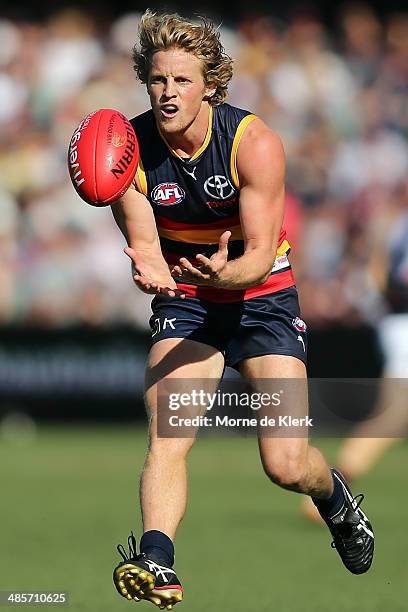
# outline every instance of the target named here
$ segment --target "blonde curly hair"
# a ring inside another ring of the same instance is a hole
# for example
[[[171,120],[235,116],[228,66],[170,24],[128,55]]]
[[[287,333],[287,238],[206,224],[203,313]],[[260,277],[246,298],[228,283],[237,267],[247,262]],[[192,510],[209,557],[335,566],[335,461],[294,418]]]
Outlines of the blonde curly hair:
[[[175,48],[181,49],[193,54],[202,62],[205,86],[216,85],[216,90],[214,94],[208,101],[213,106],[221,104],[226,100],[229,82],[232,76],[232,66],[233,60],[225,52],[220,39],[220,34],[212,23],[202,16],[199,23],[195,23],[179,16],[178,14],[158,14],[147,9],[141,19],[139,27],[139,43],[134,46],[132,51],[133,67],[139,80],[143,83],[147,83],[153,54],[159,51]]]

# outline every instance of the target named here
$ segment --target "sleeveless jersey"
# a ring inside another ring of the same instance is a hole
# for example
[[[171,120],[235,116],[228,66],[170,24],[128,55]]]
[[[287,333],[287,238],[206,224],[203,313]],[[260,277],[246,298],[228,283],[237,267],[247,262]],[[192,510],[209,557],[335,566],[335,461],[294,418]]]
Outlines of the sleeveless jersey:
[[[152,110],[148,111],[130,120],[137,135],[140,151],[140,160],[137,173],[141,189],[153,208],[163,255],[169,265],[179,263],[179,257],[187,257],[193,264],[199,264],[194,256],[200,253],[209,257],[218,250],[218,241],[221,234],[228,229],[231,233],[228,259],[235,259],[244,253],[244,244],[239,215],[239,180],[236,164],[237,149],[242,135],[249,124],[256,116],[225,103],[215,107],[210,106],[209,125],[205,139],[199,150],[190,158],[184,159],[171,149],[159,131]],[[210,301],[221,302],[236,302],[275,292],[295,284],[290,264],[287,256],[290,249],[283,227],[279,237],[276,259],[270,275],[266,282],[244,290],[222,289],[176,280],[177,284],[187,295]]]

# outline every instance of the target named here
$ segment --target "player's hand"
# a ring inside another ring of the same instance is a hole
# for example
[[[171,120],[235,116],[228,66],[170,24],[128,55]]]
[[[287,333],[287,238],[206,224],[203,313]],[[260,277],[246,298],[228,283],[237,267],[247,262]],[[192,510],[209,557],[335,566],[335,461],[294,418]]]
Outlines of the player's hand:
[[[162,269],[158,270],[157,268],[162,266],[155,267],[151,261],[147,262],[143,260],[141,256],[137,254],[135,250],[129,246],[124,249],[125,254],[132,260],[132,269],[133,279],[138,288],[145,293],[156,295],[161,294],[170,297],[178,297],[182,299],[186,297],[184,293],[178,289],[176,284],[171,275],[169,270]]]
[[[191,281],[204,285],[216,285],[220,281],[222,272],[227,264],[228,256],[228,242],[231,236],[231,231],[225,231],[219,238],[218,251],[208,258],[201,254],[196,255],[196,259],[201,265],[195,266],[186,258],[181,258],[178,265],[173,266],[171,272],[172,276]]]

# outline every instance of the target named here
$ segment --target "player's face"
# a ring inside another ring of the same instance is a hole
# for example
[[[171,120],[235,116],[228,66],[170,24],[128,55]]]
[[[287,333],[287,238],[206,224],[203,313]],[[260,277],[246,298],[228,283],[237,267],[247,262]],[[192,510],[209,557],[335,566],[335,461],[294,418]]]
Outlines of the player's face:
[[[170,50],[156,52],[153,56],[148,83],[148,88],[152,109],[162,132],[170,134],[183,132],[194,122],[200,111],[205,97],[214,93],[214,88],[205,87],[201,62],[196,56],[181,49],[168,49]]]

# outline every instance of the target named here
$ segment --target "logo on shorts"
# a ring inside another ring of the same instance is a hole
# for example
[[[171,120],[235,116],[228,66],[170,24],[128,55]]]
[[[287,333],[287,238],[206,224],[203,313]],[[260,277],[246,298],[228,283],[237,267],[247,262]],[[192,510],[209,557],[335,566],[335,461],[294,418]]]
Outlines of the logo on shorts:
[[[163,322],[160,318],[155,318],[152,328],[152,337],[153,337],[162,331],[166,330],[166,328],[175,329],[175,325],[176,317],[170,319],[168,318],[164,318]]]
[[[231,197],[234,193],[234,189],[229,180],[225,176],[221,175],[215,175],[208,178],[207,179],[204,184],[204,189],[207,194],[212,198],[219,200],[223,200]]]
[[[307,327],[305,323],[301,318],[297,317],[296,318],[292,320],[292,323],[296,329],[300,332],[305,332],[307,328]]]
[[[185,193],[183,189],[176,183],[166,182],[167,183],[162,183],[155,187],[151,193],[151,197],[155,202],[157,204],[163,206],[171,206],[180,203],[185,197]]]

